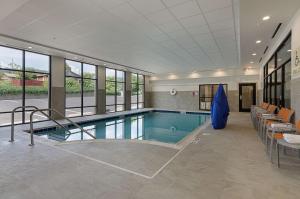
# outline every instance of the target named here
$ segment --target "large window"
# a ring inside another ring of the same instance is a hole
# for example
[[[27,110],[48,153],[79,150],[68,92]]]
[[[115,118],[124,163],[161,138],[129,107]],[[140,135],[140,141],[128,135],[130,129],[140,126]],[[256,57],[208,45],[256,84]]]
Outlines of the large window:
[[[110,112],[123,111],[125,110],[125,72],[113,69],[107,68],[106,69],[106,112]]]
[[[144,108],[144,97],[145,83],[144,76],[139,74],[132,73],[131,78],[131,85],[132,89],[131,96],[131,109],[137,109]]]
[[[263,89],[264,93],[263,95],[264,101],[282,107],[290,107],[290,92],[291,70],[291,33],[283,42],[279,47],[271,58],[265,66],[264,69],[264,87]]]
[[[65,65],[65,80],[66,102],[66,117],[73,117],[87,115],[91,115],[96,113],[96,97],[97,75],[97,66],[69,60],[66,60]]]
[[[199,109],[201,110],[210,111],[211,109],[211,104],[213,100],[214,96],[217,91],[219,84],[202,84],[204,85],[199,85]],[[226,95],[228,91],[228,85],[226,84],[222,84],[224,88]]]
[[[9,125],[11,120],[11,111],[18,106],[34,106],[45,109],[49,107],[49,98],[50,92],[49,88],[50,82],[50,56],[39,54],[27,51],[21,50],[0,46],[0,126]],[[23,109],[19,109],[15,116],[15,123],[22,123],[29,122],[31,111],[26,111]],[[40,121],[47,120],[48,118],[38,113],[34,115],[34,121]]]

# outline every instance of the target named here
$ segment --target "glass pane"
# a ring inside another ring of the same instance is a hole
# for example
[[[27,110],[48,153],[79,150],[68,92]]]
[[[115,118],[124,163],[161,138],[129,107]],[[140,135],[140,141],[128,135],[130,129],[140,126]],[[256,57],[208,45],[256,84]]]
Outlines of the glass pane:
[[[89,78],[96,79],[96,66],[88,64],[83,64],[83,78]]]
[[[138,106],[139,110],[141,108],[144,108],[144,103],[139,103]]]
[[[67,60],[66,59],[66,64],[65,68],[66,72],[66,76],[79,77],[81,77],[81,64],[82,63],[73,61]]]
[[[136,104],[131,104],[131,109],[133,110],[138,108],[137,104],[135,103]]]
[[[45,55],[30,52],[26,52],[25,50],[25,70],[28,71],[40,72],[45,73],[49,73],[50,59],[50,57]]]
[[[124,111],[125,109],[124,105],[117,105],[117,111]]]
[[[117,81],[120,82],[125,82],[125,73],[122,71],[118,71],[117,69]]]
[[[279,51],[278,50],[277,57],[277,65],[278,67],[282,65],[284,63],[290,59],[291,59],[291,36],[283,45]]]
[[[277,70],[277,79],[276,88],[277,94],[276,92],[277,105],[281,105],[282,97],[282,68],[281,68]]]
[[[273,58],[268,62],[268,74],[272,73],[274,71],[275,67],[275,56],[271,57]]]
[[[75,108],[71,109],[67,109],[65,110],[66,112],[66,117],[74,117],[81,116],[81,108]]]
[[[106,84],[106,105],[112,105],[116,103],[115,100],[115,82],[113,82],[107,81]]]
[[[117,83],[117,104],[124,104],[125,102],[124,92],[125,84],[123,83]]]
[[[200,85],[199,88],[199,97],[205,97],[205,86],[204,85]]]
[[[210,85],[205,85],[205,97],[211,97],[212,95],[212,86]]]
[[[39,108],[46,109],[49,107],[49,75],[45,74],[41,74],[26,72],[25,75],[25,105],[30,106],[35,106]],[[48,120],[48,118],[47,117],[40,113],[36,113],[34,116],[34,121]],[[28,121],[30,120],[30,113],[32,112],[27,112],[25,115],[25,120]]]
[[[137,84],[137,74],[132,73],[131,76],[131,83],[133,84]]]
[[[285,65],[285,83],[284,87],[285,86],[284,90],[285,104],[284,106],[287,108],[290,108],[291,106],[291,62],[290,62]]]
[[[11,124],[11,115],[13,114],[9,113],[0,113],[0,126],[12,125]],[[19,124],[22,123],[22,113],[20,112],[16,112],[14,118],[15,116],[15,124]]]
[[[144,84],[144,76],[142,75],[138,75],[138,83],[140,84]]]
[[[254,104],[253,99],[253,93],[254,91],[253,86],[242,86],[242,108],[245,109],[250,109],[252,104]]]
[[[65,81],[66,89],[66,107],[81,107],[81,80],[80,78],[66,77],[66,83]]]
[[[138,97],[138,101],[140,102],[144,102],[144,85],[139,85]]]
[[[131,99],[131,103],[137,103],[138,91],[138,85],[136,84],[132,84]]]
[[[11,111],[15,108],[19,106],[22,106],[22,92],[23,94],[22,87],[23,82],[22,79],[23,73],[18,71],[17,71],[0,70],[0,112],[6,112]]]
[[[275,104],[275,94],[276,84],[275,79],[276,71],[272,73],[272,77],[271,90],[271,98],[272,104]]]
[[[106,68],[106,80],[113,81],[115,81],[115,70],[113,69]]]
[[[34,122],[41,121],[49,120],[49,118],[41,113],[40,112],[36,112],[33,116],[33,120]],[[25,111],[25,123],[30,122],[30,116],[32,112],[33,111]],[[45,114],[49,115],[49,111],[44,111]]]
[[[115,112],[115,105],[109,105],[111,106],[106,106],[106,112]]]
[[[87,108],[83,108],[83,115],[92,115],[96,114],[96,107],[85,107]]]
[[[10,48],[0,46],[0,68],[4,68],[18,70],[22,70],[22,66],[23,58],[22,52],[23,51]]]
[[[83,106],[96,106],[96,80],[88,79],[84,79],[83,82],[83,98],[84,96],[83,102]]]
[[[213,86],[212,84],[213,90],[213,97],[215,95],[218,89],[219,85],[215,84]]]

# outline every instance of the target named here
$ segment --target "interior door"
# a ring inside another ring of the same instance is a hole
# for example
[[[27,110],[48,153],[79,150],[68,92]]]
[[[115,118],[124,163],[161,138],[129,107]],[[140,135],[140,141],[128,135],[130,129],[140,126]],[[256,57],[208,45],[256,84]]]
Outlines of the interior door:
[[[251,108],[252,105],[256,105],[256,83],[240,83],[239,86],[239,111],[242,112],[250,112]]]

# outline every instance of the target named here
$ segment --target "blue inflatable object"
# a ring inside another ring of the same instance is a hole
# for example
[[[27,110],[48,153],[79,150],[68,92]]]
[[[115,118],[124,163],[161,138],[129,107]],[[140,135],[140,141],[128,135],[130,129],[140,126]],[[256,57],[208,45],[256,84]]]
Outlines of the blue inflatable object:
[[[216,93],[213,100],[211,108],[211,115],[212,125],[214,129],[222,129],[226,127],[227,121],[229,114],[230,111],[229,108],[227,97],[224,90],[223,86],[220,84]]]

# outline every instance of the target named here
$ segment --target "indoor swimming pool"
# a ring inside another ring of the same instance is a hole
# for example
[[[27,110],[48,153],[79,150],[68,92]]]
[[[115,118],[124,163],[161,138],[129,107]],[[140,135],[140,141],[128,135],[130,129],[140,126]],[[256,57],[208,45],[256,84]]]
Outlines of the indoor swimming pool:
[[[94,121],[82,123],[79,123],[81,126],[98,139],[130,139],[156,141],[165,143],[176,144],[208,120],[210,114],[200,113],[186,113],[163,111],[151,111],[142,113]],[[79,129],[69,125],[69,132],[62,128],[53,128],[35,131],[35,134],[52,140],[63,142],[95,139]]]

